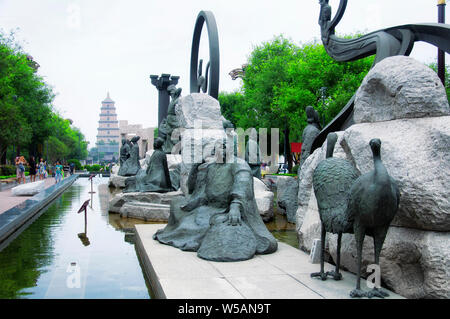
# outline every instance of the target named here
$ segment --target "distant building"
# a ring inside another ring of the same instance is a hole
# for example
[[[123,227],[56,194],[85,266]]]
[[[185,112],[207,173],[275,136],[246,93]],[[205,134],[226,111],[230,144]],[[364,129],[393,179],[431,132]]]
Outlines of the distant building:
[[[118,160],[119,156],[120,143],[121,137],[120,139],[119,129],[115,105],[115,102],[110,98],[109,91],[106,98],[102,103],[99,124],[98,128],[97,143],[96,143],[98,150],[99,155],[99,159],[106,161]]]
[[[119,120],[120,135],[120,139],[127,138],[125,139],[130,139],[134,136],[141,136],[138,142],[140,153],[140,157],[144,159],[146,152],[153,149],[154,135],[155,128],[143,128],[143,124],[128,124],[128,120]]]

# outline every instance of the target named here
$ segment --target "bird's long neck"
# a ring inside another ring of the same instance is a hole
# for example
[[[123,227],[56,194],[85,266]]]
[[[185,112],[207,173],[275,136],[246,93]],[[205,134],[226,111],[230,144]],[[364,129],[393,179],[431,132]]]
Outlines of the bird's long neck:
[[[373,156],[374,162],[374,164],[375,178],[379,181],[389,180],[389,176],[387,170],[382,162],[380,153],[379,152],[375,152]]]

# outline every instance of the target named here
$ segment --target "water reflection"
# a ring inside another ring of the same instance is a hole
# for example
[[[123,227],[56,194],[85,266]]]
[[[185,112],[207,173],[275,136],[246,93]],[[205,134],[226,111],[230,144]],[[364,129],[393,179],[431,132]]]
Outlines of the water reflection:
[[[109,189],[107,185],[108,178],[93,177],[92,188],[96,193],[91,193],[91,182],[85,178],[80,178],[48,207],[42,215],[8,246],[0,254],[0,298],[150,298],[150,289],[141,268],[134,245],[134,224],[148,224],[150,223],[130,218],[124,219],[117,214],[108,214],[108,204],[111,197],[120,190]],[[286,217],[276,213],[274,220],[266,225],[276,238],[293,246],[298,247],[295,225],[287,223]],[[77,213],[81,205],[88,201],[85,212]],[[85,214],[84,219],[80,214]]]
[[[133,220],[126,220],[126,224],[111,221],[107,211],[107,203],[109,196],[108,187],[104,188],[107,178],[95,178],[92,185],[97,194],[89,194],[91,186],[89,180],[81,178],[48,207],[45,213],[31,225],[7,247],[0,254],[0,298],[150,298],[150,293],[137,257],[132,238]],[[86,208],[88,220],[76,213],[86,198],[91,197],[90,205]],[[85,233],[79,233],[83,228]]]

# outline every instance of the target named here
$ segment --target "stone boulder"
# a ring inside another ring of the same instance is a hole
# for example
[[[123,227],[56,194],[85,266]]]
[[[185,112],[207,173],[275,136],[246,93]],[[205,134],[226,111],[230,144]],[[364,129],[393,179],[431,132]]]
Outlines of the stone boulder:
[[[119,211],[121,217],[126,218],[133,218],[140,219],[145,221],[160,222],[167,222],[170,214],[170,205],[166,204],[143,203],[141,202],[134,201],[132,202],[127,202],[121,207]]]
[[[175,198],[177,198],[183,195],[180,191],[175,192],[163,193],[155,193],[151,192],[145,193],[141,193],[137,192],[133,193],[120,193],[114,196],[109,202],[109,212],[116,213],[121,213],[121,209],[125,204],[130,203],[153,204],[159,204],[170,205],[171,201]]]
[[[377,122],[409,118],[417,118],[450,115],[448,102],[444,87],[436,73],[432,69],[410,57],[402,56],[395,56],[384,59],[372,68],[363,81],[356,95],[354,110],[354,119],[355,123]]]
[[[274,214],[274,193],[270,191],[267,185],[256,177],[253,177],[253,181],[255,198],[259,213],[262,218],[264,222],[267,222],[273,218]]]
[[[45,181],[38,181],[30,183],[22,184],[11,189],[12,194],[15,196],[33,196],[39,193],[44,190],[45,186]]]
[[[287,218],[288,222],[292,223],[296,223],[296,213],[298,206],[298,179],[294,177],[284,176],[278,176],[276,183],[277,185],[277,203],[278,207],[285,211]]]
[[[409,298],[435,298],[450,299],[450,232],[433,232],[397,227],[390,227],[380,256],[380,265],[382,281],[391,289],[403,296]],[[341,265],[353,273],[357,272],[356,244],[353,234],[344,234],[342,239],[341,260]],[[365,273],[367,266],[374,263],[374,249],[372,237],[366,236],[363,248],[362,274]],[[328,245],[331,256],[336,261],[337,235],[328,234]]]
[[[371,139],[376,137],[381,139],[381,157],[390,175],[397,181],[401,194],[400,206],[392,225],[434,231],[450,231],[450,170],[450,116],[443,117],[424,118],[374,123],[369,123],[353,125],[345,131],[343,143],[362,174],[373,169],[373,162],[371,150],[368,144]]]
[[[120,176],[116,174],[111,174],[109,178],[108,185],[110,187],[121,188],[125,188],[125,180],[129,177],[121,176]]]
[[[210,157],[215,148],[221,148],[226,135],[222,125],[225,119],[221,114],[220,105],[217,100],[206,94],[197,93],[193,93],[181,99],[180,103],[176,105],[176,112],[178,120],[180,124],[181,142],[181,153],[182,161],[180,165],[180,188],[186,196],[188,192],[186,184],[188,176],[193,164],[198,163],[202,161],[203,156]]]

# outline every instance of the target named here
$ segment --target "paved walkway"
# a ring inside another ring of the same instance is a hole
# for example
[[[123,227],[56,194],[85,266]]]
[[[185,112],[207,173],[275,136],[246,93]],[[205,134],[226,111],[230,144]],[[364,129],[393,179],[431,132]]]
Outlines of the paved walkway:
[[[309,277],[311,272],[318,272],[320,265],[309,263],[309,256],[302,251],[286,244],[278,242],[278,249],[275,253],[267,255],[256,255],[253,259],[245,261],[224,263],[207,261],[199,258],[195,252],[185,252],[167,245],[161,244],[157,241],[152,239],[152,235],[159,229],[164,228],[165,224],[155,225],[135,225],[137,250],[143,262],[143,266],[150,280],[153,292],[158,298],[179,299],[323,299],[349,299],[349,292],[354,289],[357,276],[342,270],[343,280],[337,281],[330,279],[323,281]],[[390,299],[398,299],[403,297],[389,291]],[[368,290],[365,280],[361,280],[361,286],[363,290]],[[325,270],[333,270],[334,266],[326,263]]]
[[[0,192],[0,214],[1,214],[8,210],[32,197],[33,196],[14,196],[12,193],[12,189],[7,189],[7,190]],[[46,189],[55,184],[55,180],[53,177],[49,177],[45,179],[45,189]],[[35,181],[39,181],[38,179]],[[29,183],[28,180],[27,183]],[[19,184],[22,185],[24,184]]]

